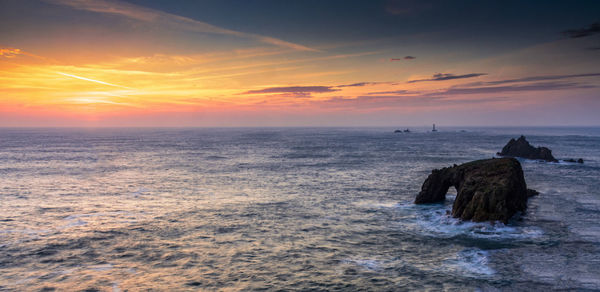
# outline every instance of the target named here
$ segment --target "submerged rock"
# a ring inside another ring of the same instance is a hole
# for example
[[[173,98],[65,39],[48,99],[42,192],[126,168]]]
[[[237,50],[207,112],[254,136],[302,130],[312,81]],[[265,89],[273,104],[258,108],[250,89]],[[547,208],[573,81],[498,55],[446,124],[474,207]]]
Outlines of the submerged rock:
[[[576,160],[571,158],[572,159],[566,159],[562,161],[566,162],[577,163],[582,163],[580,164],[584,163],[583,159],[581,158],[580,158]]]
[[[520,157],[530,159],[543,160],[551,162],[558,162],[558,160],[552,156],[552,152],[549,148],[543,147],[534,147],[528,142],[524,136],[520,136],[517,140],[512,139],[503,147],[502,151],[497,153],[497,154],[501,156],[516,157]]]
[[[528,198],[531,197],[539,195],[539,192],[535,190],[531,189],[527,189],[527,196]]]
[[[432,203],[444,201],[449,187],[454,186],[458,192],[452,208],[452,216],[464,220],[470,220],[478,222],[499,220],[505,223],[516,213],[525,211],[528,197],[536,195],[537,191],[527,189],[520,162],[513,158],[499,158],[474,161],[456,166],[433,170],[423,184],[422,189],[415,199],[416,204]]]

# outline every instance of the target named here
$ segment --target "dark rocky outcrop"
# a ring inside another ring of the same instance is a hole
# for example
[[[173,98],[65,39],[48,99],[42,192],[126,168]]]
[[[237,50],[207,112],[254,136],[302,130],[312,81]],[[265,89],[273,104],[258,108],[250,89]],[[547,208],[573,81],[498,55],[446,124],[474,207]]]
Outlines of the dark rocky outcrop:
[[[503,147],[502,151],[497,153],[497,154],[501,156],[516,157],[520,157],[528,159],[543,160],[551,162],[558,162],[558,160],[553,157],[551,150],[545,147],[534,147],[528,142],[524,136],[522,136],[516,140],[512,139]]]
[[[577,163],[582,163],[580,164],[584,163],[583,159],[581,158],[580,158],[576,160],[574,159],[567,159],[563,160],[564,162]]]
[[[506,223],[517,211],[525,211],[528,197],[536,195],[536,191],[527,189],[520,162],[513,158],[499,158],[474,161],[456,166],[433,170],[423,184],[422,189],[415,199],[416,204],[432,203],[444,201],[449,187],[454,186],[458,192],[452,208],[452,216],[463,220],[482,221],[493,221],[498,220]]]
[[[535,190],[531,189],[527,189],[527,196],[528,198],[531,197],[539,195],[539,192]]]

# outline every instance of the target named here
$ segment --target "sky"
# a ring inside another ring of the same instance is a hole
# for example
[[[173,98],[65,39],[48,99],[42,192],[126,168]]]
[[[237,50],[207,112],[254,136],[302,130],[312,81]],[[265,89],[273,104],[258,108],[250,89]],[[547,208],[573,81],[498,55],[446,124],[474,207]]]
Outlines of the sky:
[[[344,126],[424,126],[434,123],[443,126],[600,126],[600,1],[544,1],[314,0],[214,0],[194,1],[138,0],[121,1],[107,0],[0,0],[0,127],[79,126],[102,127],[145,127]]]

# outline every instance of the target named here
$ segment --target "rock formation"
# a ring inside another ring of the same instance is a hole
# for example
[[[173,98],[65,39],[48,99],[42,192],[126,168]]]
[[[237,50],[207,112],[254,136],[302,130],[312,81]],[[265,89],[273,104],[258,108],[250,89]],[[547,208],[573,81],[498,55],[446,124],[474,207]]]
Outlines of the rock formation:
[[[516,157],[520,157],[528,159],[543,160],[551,162],[558,162],[558,160],[553,157],[551,150],[545,147],[534,147],[528,142],[524,136],[522,136],[516,140],[512,139],[503,147],[502,151],[497,153],[497,154],[501,156]]]
[[[416,204],[432,203],[444,201],[447,192],[450,186],[454,186],[458,192],[452,208],[452,216],[464,220],[470,220],[478,222],[499,220],[505,223],[518,211],[525,211],[528,197],[536,195],[536,191],[527,189],[520,162],[513,158],[499,158],[474,161],[456,166],[433,170],[423,184],[422,189],[415,199]]]
[[[572,159],[568,159],[562,160],[566,162],[577,163],[582,163],[580,164],[584,163],[583,159],[581,158],[580,158],[576,160],[571,158]]]

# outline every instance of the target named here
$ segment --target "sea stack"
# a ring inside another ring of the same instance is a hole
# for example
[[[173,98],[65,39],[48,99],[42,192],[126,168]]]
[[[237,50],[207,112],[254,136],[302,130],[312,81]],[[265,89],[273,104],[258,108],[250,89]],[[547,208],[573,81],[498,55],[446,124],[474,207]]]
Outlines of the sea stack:
[[[518,157],[529,159],[540,160],[544,160],[550,162],[558,162],[558,160],[552,156],[552,152],[549,148],[543,147],[534,147],[526,140],[525,136],[521,136],[516,140],[512,139],[503,147],[502,151],[497,153],[499,156]]]
[[[422,185],[422,189],[415,199],[416,204],[434,203],[443,201],[450,186],[454,186],[458,192],[452,208],[452,216],[464,220],[471,220],[476,222],[487,221],[500,221],[507,223],[510,218],[518,212],[523,212],[527,209],[527,198],[538,193],[536,191],[527,189],[522,169],[519,161],[513,158],[499,158],[474,161],[456,166],[439,169],[434,169]]]

